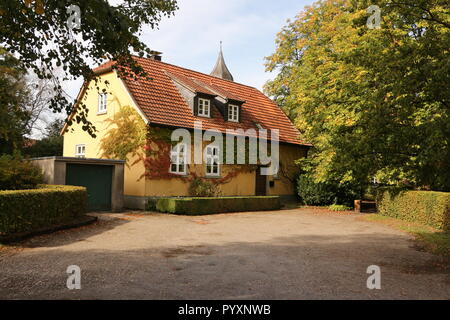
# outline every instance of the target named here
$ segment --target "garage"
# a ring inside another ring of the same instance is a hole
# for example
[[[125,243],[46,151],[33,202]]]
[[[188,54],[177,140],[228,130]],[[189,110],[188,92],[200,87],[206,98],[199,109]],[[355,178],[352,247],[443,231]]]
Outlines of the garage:
[[[67,164],[66,171],[66,185],[83,186],[87,188],[88,194],[89,211],[111,211],[112,205],[112,182],[113,166],[99,165],[69,164]]]
[[[88,209],[92,212],[121,212],[123,208],[124,178],[124,166],[125,162],[120,160],[95,159],[91,159],[60,157],[44,158],[32,159],[32,162],[41,168],[44,174],[45,184],[82,186],[87,188],[88,196]]]

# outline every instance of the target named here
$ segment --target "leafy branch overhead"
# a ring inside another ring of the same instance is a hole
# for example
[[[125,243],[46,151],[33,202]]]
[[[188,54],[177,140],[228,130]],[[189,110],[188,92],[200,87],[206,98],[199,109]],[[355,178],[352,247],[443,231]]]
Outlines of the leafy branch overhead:
[[[122,0],[115,6],[104,0],[48,0],[42,1],[0,0],[0,41],[6,50],[13,54],[23,63],[24,67],[36,73],[40,79],[52,79],[55,91],[55,95],[48,106],[54,111],[71,113],[75,104],[67,97],[61,85],[61,80],[75,79],[81,77],[86,81],[96,80],[96,76],[91,69],[91,65],[98,65],[106,59],[117,60],[124,68],[119,72],[130,72],[136,76],[147,76],[132,58],[133,54],[144,56],[151,54],[151,50],[139,40],[139,36],[143,29],[148,27],[152,29],[156,28],[162,17],[172,15],[177,8],[176,0]],[[87,108],[80,102],[76,120],[83,123],[85,130],[94,136],[95,128],[86,118]],[[81,25],[73,30],[68,26],[67,22],[72,15],[67,9],[74,4],[80,8]],[[59,79],[53,75],[57,69],[62,69],[64,73],[63,79]]]

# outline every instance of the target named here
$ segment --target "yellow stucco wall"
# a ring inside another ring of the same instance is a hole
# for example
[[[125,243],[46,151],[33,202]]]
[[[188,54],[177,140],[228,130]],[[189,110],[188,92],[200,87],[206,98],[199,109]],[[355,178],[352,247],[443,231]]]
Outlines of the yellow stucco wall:
[[[108,92],[107,100],[107,114],[98,114],[98,97],[99,91],[97,91],[95,83],[90,84],[85,94],[86,100],[83,100],[88,108],[88,120],[92,122],[98,132],[96,138],[92,138],[88,133],[82,130],[82,124],[77,124],[75,120],[68,132],[64,133],[64,149],[63,156],[68,157],[75,157],[76,151],[76,145],[83,144],[86,146],[86,158],[102,158],[102,152],[100,149],[100,142],[105,135],[108,129],[108,123],[107,119],[113,118],[120,108],[126,106],[135,106],[133,100],[127,91],[124,85],[115,72],[111,72],[101,76],[98,84],[101,93],[104,88]],[[144,166],[141,162],[131,167],[125,166],[125,182],[124,191],[125,195],[140,196],[145,196],[145,179],[139,179],[144,170]],[[129,159],[128,164],[132,164],[134,159]],[[107,86],[105,81],[110,82]]]
[[[281,165],[283,169],[276,177],[272,176],[267,176],[267,195],[293,195],[296,193],[295,184],[291,180],[295,178],[299,170],[294,161],[306,156],[307,152],[305,148],[293,145],[286,145],[282,144],[280,147],[280,153]],[[169,180],[165,179],[154,180],[147,180],[145,193],[147,197],[177,196],[190,196],[189,191],[189,182],[182,179],[173,178]],[[250,172],[242,172],[227,183],[218,185],[222,196],[251,196],[255,195],[256,189],[256,171]],[[208,178],[205,173],[205,165],[190,165],[188,168],[188,174],[195,174],[199,177],[213,180],[217,178]],[[231,165],[221,165],[221,177],[225,177],[230,172],[235,171],[235,166]],[[269,181],[275,181],[274,186],[270,188]],[[204,142],[204,147],[209,143]]]
[[[280,145],[280,166],[282,167],[277,176],[278,177],[270,176],[268,180],[270,181],[274,181],[274,187],[268,187],[268,195],[292,195],[296,193],[296,188],[295,184],[291,180],[296,178],[300,168],[295,165],[295,161],[299,159],[307,156],[307,150],[306,148],[293,145],[286,145],[282,144],[284,145]]]
[[[104,87],[108,93],[107,114],[97,114],[98,106],[98,92],[94,83],[90,84],[84,100],[89,109],[88,118],[97,129],[96,138],[92,138],[89,134],[82,130],[81,125],[74,123],[68,132],[64,133],[64,157],[74,157],[76,152],[76,145],[82,144],[86,145],[86,158],[102,158],[102,152],[100,148],[100,142],[108,130],[108,119],[113,117],[124,106],[136,106],[133,100],[122,82],[114,71],[100,76],[100,93]],[[189,183],[181,179],[159,180],[147,180],[141,176],[146,171],[142,162],[132,165],[135,159],[128,159],[128,164],[125,168],[125,186],[124,193],[128,196],[148,197],[171,196],[189,196]],[[222,196],[234,196],[239,195],[243,196],[255,194],[256,171],[241,173],[229,182],[219,186]],[[294,164],[294,161],[306,155],[306,149],[298,146],[281,144],[280,149],[280,157],[284,172],[288,172],[289,176],[293,177],[298,169]],[[276,177],[268,176],[267,195],[295,195],[295,185],[281,173]],[[201,177],[205,177],[205,165],[190,165],[190,172],[194,172]],[[221,170],[221,177],[225,176],[234,169],[232,165],[222,165]],[[275,187],[269,187],[269,181],[275,180]],[[105,81],[109,81],[109,86],[105,85]]]
[[[174,178],[169,180],[160,179],[158,180],[154,179],[146,181],[146,196],[151,197],[174,196],[190,196],[189,189],[190,184],[188,181],[181,179]],[[243,172],[229,182],[228,183],[219,185],[219,189],[222,196],[232,196],[236,195],[245,196],[250,196],[255,194],[255,172]],[[205,172],[205,165],[189,165],[189,172],[191,175],[194,171],[198,177],[206,177]],[[221,167],[221,177],[225,177],[230,171],[233,171],[233,166],[229,165],[225,165]],[[213,180],[218,178],[207,178]]]

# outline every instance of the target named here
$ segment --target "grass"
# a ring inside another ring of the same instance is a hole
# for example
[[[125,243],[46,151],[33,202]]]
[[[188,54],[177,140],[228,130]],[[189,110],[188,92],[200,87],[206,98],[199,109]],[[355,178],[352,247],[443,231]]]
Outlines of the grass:
[[[352,208],[342,205],[332,204],[334,205],[329,206],[328,209],[332,211],[348,211],[352,210]]]
[[[429,252],[447,257],[450,257],[450,233],[439,230],[426,225],[406,221],[399,219],[384,216],[377,214],[371,214],[363,217],[364,220],[381,223],[406,232],[414,236],[424,250]]]

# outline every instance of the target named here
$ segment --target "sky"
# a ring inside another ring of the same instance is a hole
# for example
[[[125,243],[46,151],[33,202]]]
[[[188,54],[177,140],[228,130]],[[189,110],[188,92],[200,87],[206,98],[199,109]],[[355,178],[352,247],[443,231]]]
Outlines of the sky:
[[[164,17],[159,25],[159,30],[153,30],[149,27],[144,27],[141,39],[152,50],[163,52],[162,58],[164,62],[169,63],[208,74],[213,70],[219,53],[220,41],[223,41],[223,50],[226,63],[236,82],[252,86],[262,90],[263,86],[267,80],[272,79],[276,75],[265,72],[264,59],[275,51],[275,42],[276,36],[287,23],[287,19],[293,19],[307,5],[312,4],[314,0],[184,0],[178,0],[179,9],[169,18]],[[83,81],[79,80],[65,84],[66,90],[74,100]]]
[[[221,41],[223,41],[223,49],[226,63],[234,77],[236,82],[247,84],[261,89],[266,81],[274,76],[265,72],[264,57],[271,55],[275,50],[275,42],[276,36],[287,23],[287,19],[293,19],[302,10],[305,5],[312,4],[312,0],[202,0],[179,0],[179,10],[170,18],[165,18],[159,26],[159,30],[145,30],[141,38],[151,49],[163,52],[163,61],[205,73],[210,73],[216,62]]]
[[[277,75],[265,72],[264,58],[272,54],[276,48],[276,36],[287,23],[287,19],[294,19],[305,6],[313,4],[314,0],[178,0],[179,8],[172,17],[163,17],[158,29],[154,30],[149,27],[144,27],[140,39],[152,50],[163,52],[162,58],[164,62],[176,65],[208,74],[213,70],[218,57],[221,40],[223,44],[223,50],[226,63],[236,82],[252,86],[261,90],[268,80],[272,79]],[[63,86],[66,93],[75,101],[83,82],[81,79],[64,82]],[[45,123],[49,123],[56,118],[65,118],[64,114],[56,115],[49,112],[44,117]],[[36,129],[31,137],[42,138],[42,132]],[[109,0],[112,5],[122,0]]]

